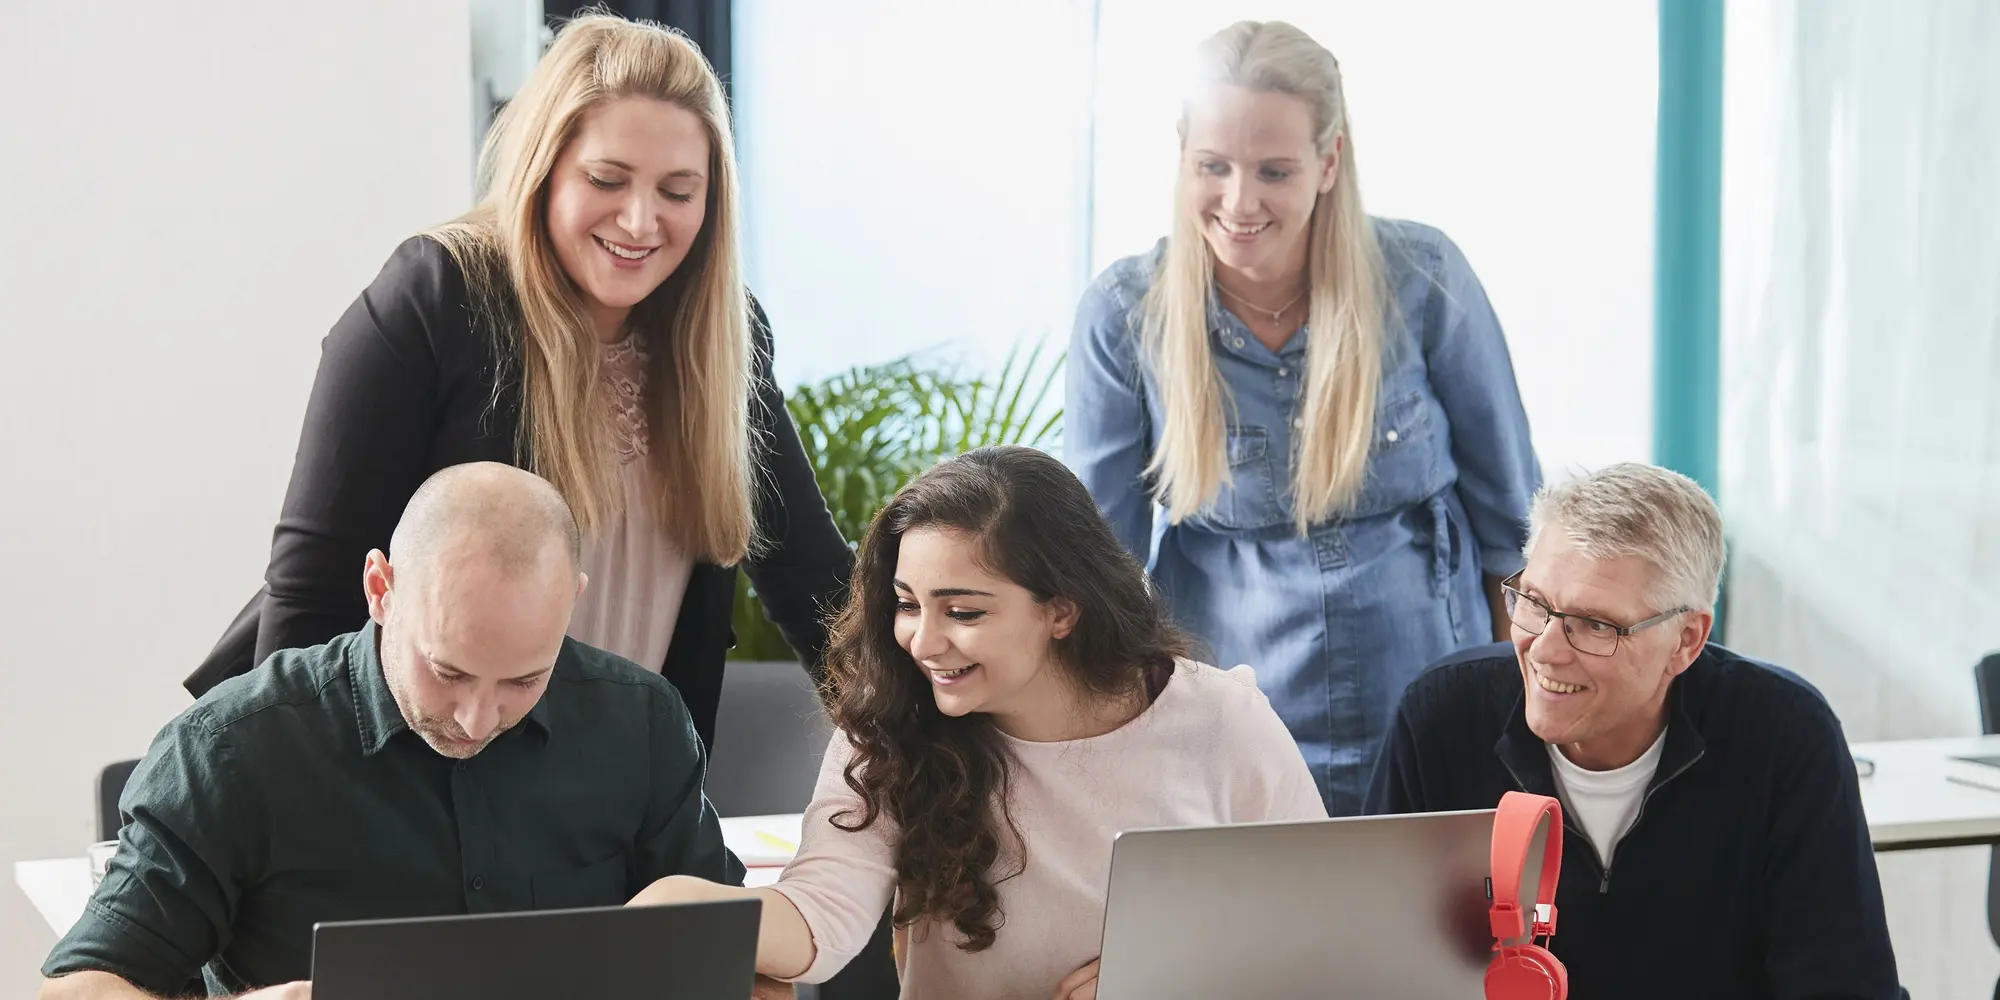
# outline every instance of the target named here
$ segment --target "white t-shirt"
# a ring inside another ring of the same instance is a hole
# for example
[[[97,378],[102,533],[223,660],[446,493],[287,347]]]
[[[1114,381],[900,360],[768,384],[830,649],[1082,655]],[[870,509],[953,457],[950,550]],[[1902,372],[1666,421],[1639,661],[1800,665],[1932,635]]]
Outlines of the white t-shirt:
[[[1600,864],[1609,866],[1618,843],[1635,822],[1646,790],[1657,769],[1664,747],[1665,730],[1642,755],[1630,764],[1608,771],[1594,771],[1583,768],[1571,761],[1553,744],[1547,745],[1555,779],[1564,805],[1595,847]]]

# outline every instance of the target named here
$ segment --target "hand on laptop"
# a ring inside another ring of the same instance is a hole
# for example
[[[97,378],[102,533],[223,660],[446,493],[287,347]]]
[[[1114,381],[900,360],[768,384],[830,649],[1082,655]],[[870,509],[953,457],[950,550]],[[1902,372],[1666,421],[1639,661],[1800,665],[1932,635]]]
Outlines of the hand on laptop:
[[[1057,985],[1053,1000],[1093,1000],[1096,996],[1100,960],[1094,960],[1066,977]]]
[[[762,902],[757,945],[757,969],[760,974],[796,977],[808,971],[815,958],[815,945],[809,925],[788,898],[771,888],[750,888],[722,885],[688,875],[672,875],[657,880],[631,899],[627,906],[648,906],[749,898]],[[761,1000],[765,995],[761,992],[755,995]]]
[[[152,994],[146,993],[119,976],[106,972],[92,970],[68,974],[45,980],[39,995],[39,1000],[150,1000]],[[297,981],[238,995],[237,1000],[311,1000],[311,982]]]
[[[265,988],[239,995],[238,1000],[311,1000],[311,983],[307,980],[294,982]]]
[[[797,995],[795,987],[790,983],[760,975],[755,978],[751,1000],[794,1000]]]

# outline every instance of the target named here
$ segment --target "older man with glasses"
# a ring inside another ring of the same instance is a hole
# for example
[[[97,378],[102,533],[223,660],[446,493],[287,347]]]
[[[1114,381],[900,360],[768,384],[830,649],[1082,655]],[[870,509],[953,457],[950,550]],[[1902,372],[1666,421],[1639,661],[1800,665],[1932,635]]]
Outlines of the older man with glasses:
[[[1851,759],[1838,720],[1817,691],[1795,675],[1708,643],[1724,557],[1721,518],[1712,500],[1688,478],[1654,466],[1623,464],[1544,490],[1533,506],[1527,564],[1504,588],[1513,643],[1467,651],[1433,667],[1409,686],[1392,723],[1371,784],[1369,812],[1400,813],[1493,808],[1509,789],[1559,797],[1564,804],[1565,838],[1552,951],[1569,967],[1570,996],[1634,998],[1897,998],[1899,991],[1875,864]]]

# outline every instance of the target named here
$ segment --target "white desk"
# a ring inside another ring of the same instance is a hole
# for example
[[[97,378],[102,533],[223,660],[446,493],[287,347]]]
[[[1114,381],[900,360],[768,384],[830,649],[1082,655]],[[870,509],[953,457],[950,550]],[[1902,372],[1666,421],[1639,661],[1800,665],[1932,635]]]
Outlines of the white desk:
[[[90,861],[85,857],[16,862],[15,881],[59,939],[81,916],[92,889],[90,877]]]
[[[766,886],[776,881],[784,866],[794,858],[802,835],[802,816],[797,814],[749,817],[726,817],[721,819],[722,832],[725,843],[746,866],[746,886]]]
[[[1980,753],[2000,755],[2000,737],[1961,738],[1852,744],[1851,753],[1874,762],[1874,774],[1858,779],[1871,837],[1877,851],[1896,851],[2000,843],[2000,793],[1946,781],[1942,773],[1946,756]],[[78,857],[16,863],[14,879],[58,937],[80,917],[90,890],[88,860]],[[721,822],[725,842],[747,866],[747,885],[770,885],[796,851],[803,819],[797,815],[724,818]]]
[[[1864,743],[1850,745],[1853,756],[1874,761],[1874,774],[1858,779],[1871,837],[1878,852],[2000,843],[2000,792],[1947,781],[1944,777],[1944,759],[1953,755],[2000,754],[2000,736]]]
[[[89,859],[82,857],[17,862],[15,866],[15,881],[59,939],[81,916],[92,889]],[[798,815],[723,818],[721,822],[725,844],[746,864],[746,886],[771,885],[795,853],[802,826],[802,817]]]

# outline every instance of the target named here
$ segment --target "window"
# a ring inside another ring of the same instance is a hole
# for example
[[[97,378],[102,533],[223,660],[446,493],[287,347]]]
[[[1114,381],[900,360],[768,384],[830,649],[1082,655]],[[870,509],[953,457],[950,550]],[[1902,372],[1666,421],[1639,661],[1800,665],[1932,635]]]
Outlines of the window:
[[[1104,0],[1099,21],[1092,268],[1149,248],[1168,228],[1177,143],[1174,127],[1187,55],[1198,42],[1237,18],[1288,20],[1327,47],[1341,63],[1364,201],[1373,215],[1411,219],[1441,228],[1466,252],[1500,315],[1545,470],[1647,458],[1651,451],[1652,264],[1657,32],[1654,6],[1567,0],[1529,5],[1417,0],[1280,0],[1255,4],[1196,0]]]
[[[746,221],[745,249],[748,281],[773,318],[779,384],[788,386],[854,365],[935,349],[975,365],[994,362],[1017,344],[1046,340],[1053,350],[1065,344],[1075,305],[1088,279],[1090,6],[1087,0],[1012,0],[1004,5],[883,1],[812,5],[780,0],[738,0],[735,13],[735,87]]]

